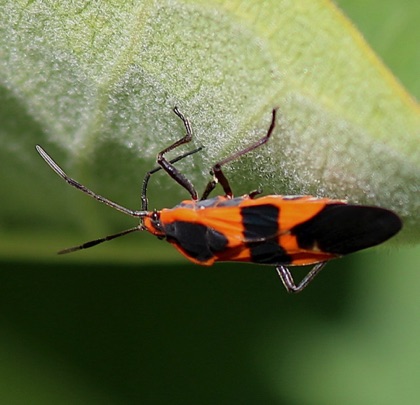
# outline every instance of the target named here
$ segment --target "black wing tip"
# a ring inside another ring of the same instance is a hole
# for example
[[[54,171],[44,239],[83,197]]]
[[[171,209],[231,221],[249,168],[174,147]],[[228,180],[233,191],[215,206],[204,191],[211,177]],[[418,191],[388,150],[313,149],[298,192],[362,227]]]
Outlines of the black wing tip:
[[[350,253],[379,245],[385,242],[397,234],[403,228],[403,223],[400,217],[394,212],[385,208],[374,206],[355,206],[354,217],[354,221],[361,227],[361,232],[355,240],[353,247],[351,243],[347,246],[348,250],[346,253]]]
[[[292,231],[298,237],[298,243],[300,247],[310,248],[315,245],[324,252],[344,255],[375,246],[383,243],[395,235],[402,229],[403,225],[401,218],[394,212],[385,208],[374,206],[368,206],[341,204],[329,204],[319,213],[309,220],[295,227]]]
[[[388,230],[390,233],[390,237],[391,237],[398,233],[403,227],[403,222],[401,218],[394,212],[390,210],[381,208],[383,211],[384,221]]]
[[[374,206],[353,206],[356,207],[355,216],[355,222],[359,221],[361,227],[362,233],[360,237],[359,243],[355,242],[355,251],[379,245],[396,235],[403,228],[403,223],[400,217],[395,212],[385,208]],[[359,213],[360,217],[356,217],[357,213]]]

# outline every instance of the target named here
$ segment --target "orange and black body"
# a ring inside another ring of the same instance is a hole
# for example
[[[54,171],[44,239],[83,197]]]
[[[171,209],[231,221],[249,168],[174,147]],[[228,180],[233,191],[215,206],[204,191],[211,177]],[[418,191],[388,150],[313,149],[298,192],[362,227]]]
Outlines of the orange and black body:
[[[221,196],[201,201],[186,200],[172,209],[164,209],[155,213],[154,217],[146,217],[143,223],[147,231],[170,242],[185,256],[194,263],[209,266],[218,261],[230,261],[249,262],[270,265],[309,265],[319,263],[379,244],[393,235],[401,226],[399,218],[385,209],[367,206],[349,205],[342,201],[308,196],[284,196],[274,195],[255,198],[246,195],[241,197],[231,198]]]
[[[271,124],[265,136],[247,147],[215,164],[211,171],[213,178],[207,185],[200,200],[193,184],[173,165],[178,161],[202,149],[199,148],[167,161],[164,154],[192,140],[191,124],[175,107],[174,111],[182,120],[186,130],[186,135],[159,153],[157,159],[159,166],[146,174],[141,195],[142,209],[138,211],[125,208],[95,193],[68,176],[39,145],[37,149],[41,156],[56,173],[71,185],[103,203],[126,214],[141,219],[136,227],[58,252],[67,253],[87,248],[135,231],[147,231],[161,239],[165,239],[190,261],[200,265],[209,266],[218,261],[247,262],[274,266],[287,290],[292,293],[302,291],[321,270],[329,260],[383,243],[398,232],[402,226],[400,218],[390,210],[374,206],[352,205],[340,200],[307,196],[288,196],[272,195],[257,197],[259,190],[240,197],[234,197],[229,183],[222,170],[222,166],[261,146],[269,140],[275,126],[276,110],[273,110]],[[191,198],[170,209],[149,211],[146,193],[150,176],[162,169],[190,193]],[[288,266],[312,265],[311,269],[301,282],[296,286]],[[222,186],[225,195],[212,198],[208,197],[218,183]]]

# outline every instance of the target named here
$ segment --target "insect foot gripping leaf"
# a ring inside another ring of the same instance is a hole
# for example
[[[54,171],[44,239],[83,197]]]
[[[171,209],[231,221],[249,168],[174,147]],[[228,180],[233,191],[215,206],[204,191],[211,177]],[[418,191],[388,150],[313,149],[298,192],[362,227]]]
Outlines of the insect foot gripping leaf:
[[[272,135],[276,120],[276,108],[272,112],[272,120],[266,135],[242,150],[216,163],[211,170],[213,178],[207,185],[200,200],[194,185],[173,164],[201,150],[201,147],[185,153],[172,160],[167,160],[164,154],[192,140],[191,124],[175,106],[174,111],[183,122],[186,135],[159,153],[157,160],[159,166],[146,173],[142,190],[142,210],[131,210],[95,193],[67,175],[58,165],[40,146],[36,146],[37,151],[50,167],[69,184],[105,204],[123,213],[140,219],[140,223],[133,228],[60,251],[59,253],[68,253],[94,246],[98,244],[135,231],[146,231],[170,243],[189,260],[197,264],[208,266],[217,261],[237,261],[270,265],[275,267],[288,292],[301,292],[322,269],[329,260],[380,244],[396,234],[403,227],[400,219],[394,212],[379,207],[350,205],[343,201],[309,196],[290,196],[270,195],[257,198],[258,191],[235,198],[229,183],[222,170],[224,165],[265,144]],[[170,209],[148,211],[147,187],[150,177],[161,168],[190,193],[191,198]],[[304,279],[296,286],[288,266],[313,265]],[[208,198],[219,182],[225,195]]]

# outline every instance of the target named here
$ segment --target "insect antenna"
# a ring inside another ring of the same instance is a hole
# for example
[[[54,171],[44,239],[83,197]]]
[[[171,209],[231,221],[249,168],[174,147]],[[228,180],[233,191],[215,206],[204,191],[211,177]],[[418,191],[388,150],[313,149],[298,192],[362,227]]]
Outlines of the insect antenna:
[[[93,198],[127,215],[135,217],[143,217],[147,216],[150,212],[144,210],[138,211],[129,209],[122,206],[92,191],[86,187],[75,180],[69,177],[62,169],[47,153],[40,145],[36,145],[36,150],[49,166],[63,179],[70,185],[87,194]]]
[[[151,175],[162,169],[161,166],[153,169],[147,173],[143,183],[142,194],[142,210],[139,211],[126,208],[94,192],[67,175],[64,171],[48,154],[40,145],[36,145],[36,150],[54,172],[69,184],[79,190],[102,203],[111,207],[127,215],[140,218],[148,216],[151,214],[147,209],[147,204],[146,191],[149,179]],[[136,231],[140,231],[144,229],[143,225],[141,224],[136,227],[97,239],[83,243],[83,244],[68,248],[59,251],[58,254],[65,254],[95,246],[99,244]],[[175,158],[170,161],[171,164],[175,163],[184,158],[200,151],[204,148],[201,146],[193,150],[185,153]]]
[[[65,254],[92,247],[104,242],[114,239],[118,237],[123,236],[130,233],[143,230],[142,226],[141,225],[110,235],[101,238],[86,242],[80,245],[68,248],[66,248],[57,252],[59,254]]]

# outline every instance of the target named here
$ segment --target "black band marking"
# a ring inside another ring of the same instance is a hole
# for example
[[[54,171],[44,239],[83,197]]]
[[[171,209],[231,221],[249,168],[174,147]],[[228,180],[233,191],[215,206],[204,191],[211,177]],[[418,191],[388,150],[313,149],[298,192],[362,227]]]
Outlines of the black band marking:
[[[212,258],[215,253],[225,250],[227,246],[228,242],[227,238],[221,233],[213,229],[200,224],[182,221],[176,221],[169,224],[166,224],[164,230],[168,241],[176,244],[189,256],[199,261],[204,262]]]
[[[256,263],[267,264],[286,264],[291,263],[292,259],[278,243],[279,227],[279,218],[280,212],[279,208],[271,204],[250,206],[241,208],[241,213],[244,230],[243,234],[245,239],[251,242],[246,242],[246,246],[251,250],[251,261]]]

